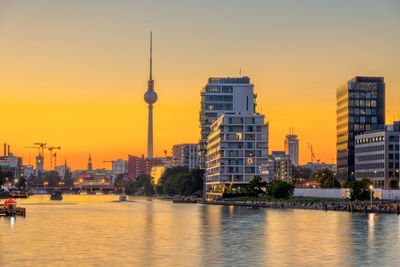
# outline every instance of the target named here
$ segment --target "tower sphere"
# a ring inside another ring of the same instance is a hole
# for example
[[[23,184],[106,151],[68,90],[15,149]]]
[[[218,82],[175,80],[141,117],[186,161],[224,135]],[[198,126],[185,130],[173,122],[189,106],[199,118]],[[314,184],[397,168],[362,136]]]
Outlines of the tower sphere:
[[[158,96],[157,95],[154,91],[147,91],[144,96],[144,99],[146,103],[150,104],[154,104],[157,100]]]

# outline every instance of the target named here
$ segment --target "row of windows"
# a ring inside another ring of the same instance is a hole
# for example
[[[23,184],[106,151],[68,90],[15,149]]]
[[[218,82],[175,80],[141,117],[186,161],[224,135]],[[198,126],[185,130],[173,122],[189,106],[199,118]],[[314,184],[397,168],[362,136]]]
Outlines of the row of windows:
[[[374,146],[364,147],[356,148],[355,151],[357,153],[363,153],[370,152],[383,151],[384,149],[384,145],[376,145],[378,146]]]
[[[376,109],[372,109],[368,108],[367,109],[363,108],[350,108],[349,110],[349,114],[352,115],[376,115]]]
[[[396,163],[392,162],[389,162],[388,165],[389,170],[390,169],[394,168],[399,169],[399,162],[394,162]]]
[[[367,117],[363,116],[359,117],[358,116],[352,117],[354,116],[349,116],[349,122],[352,123],[376,123],[377,121],[377,117],[373,116],[375,117]]]
[[[380,171],[381,172],[356,172],[356,178],[361,178],[359,179],[365,178],[369,178],[384,177],[384,172]]]
[[[389,142],[398,142],[399,140],[399,136],[389,136]]]
[[[360,139],[356,140],[356,144],[366,144],[370,143],[381,142],[385,140],[385,137],[384,136],[380,136],[378,137],[373,137]]]
[[[349,100],[349,106],[364,107],[376,107],[376,100]]]
[[[388,158],[391,159],[399,159],[399,154],[395,153],[397,154],[394,154],[390,153],[389,155],[388,153]]]
[[[201,106],[202,110],[231,110],[233,109],[233,105],[231,104],[214,104],[202,103]]]
[[[202,96],[201,99],[203,101],[210,101],[227,102],[232,102],[233,100],[233,96],[231,95],[204,95],[206,96]]]
[[[399,145],[397,145],[389,144],[389,149],[388,147],[389,151],[393,151],[394,150],[399,151]]]
[[[358,156],[355,159],[356,162],[361,161],[368,161],[379,160],[383,160],[384,158],[384,154],[376,154],[372,155]]]
[[[371,125],[369,124],[350,124],[350,131],[360,132],[364,131],[368,131],[372,129]]]
[[[206,85],[205,91],[208,93],[221,93],[219,92],[226,93],[232,93],[233,91],[233,86],[224,86],[208,85],[207,87]]]
[[[370,163],[366,164],[356,164],[356,168],[357,170],[362,169],[380,169],[384,168],[384,163]]]

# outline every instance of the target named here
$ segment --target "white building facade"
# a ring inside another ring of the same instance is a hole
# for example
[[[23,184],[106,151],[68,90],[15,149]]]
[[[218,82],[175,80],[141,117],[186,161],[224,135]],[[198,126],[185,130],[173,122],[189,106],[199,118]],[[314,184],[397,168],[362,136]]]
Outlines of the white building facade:
[[[207,155],[205,180],[206,192],[206,198],[211,198],[213,199],[222,197],[224,193],[240,193],[244,186],[256,175],[260,175],[267,182],[268,174],[260,172],[261,166],[266,165],[268,161],[269,124],[264,122],[264,115],[258,114],[225,114],[220,117],[211,125],[209,134],[207,140]]]
[[[363,178],[368,178],[372,180],[375,188],[392,189],[398,189],[399,185],[400,155],[399,157],[400,135],[400,122],[394,122],[394,125],[387,125],[384,130],[370,131],[355,137],[355,177],[358,181]]]
[[[207,84],[201,92],[201,103],[200,118],[201,136],[199,144],[200,167],[205,169],[205,165],[207,152],[206,146],[208,134],[210,133],[210,127],[222,114],[252,114],[255,112],[256,104],[255,100],[256,96],[254,93],[254,85],[250,81],[249,77],[244,76],[239,78],[232,78],[228,77],[224,78],[210,77]]]
[[[199,166],[199,161],[198,144],[179,144],[173,146],[172,151],[173,156],[172,157],[172,165],[175,166],[183,166],[188,168],[189,169],[198,168]]]

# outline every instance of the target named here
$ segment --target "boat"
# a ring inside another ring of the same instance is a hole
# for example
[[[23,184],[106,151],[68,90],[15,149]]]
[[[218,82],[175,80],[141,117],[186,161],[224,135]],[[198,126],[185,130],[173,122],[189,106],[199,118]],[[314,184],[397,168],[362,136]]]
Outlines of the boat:
[[[14,215],[25,216],[26,214],[26,209],[21,207],[17,207],[17,202],[11,199],[8,199],[8,200],[3,203],[5,204],[0,204],[0,216],[16,216]]]
[[[183,197],[176,195],[175,197],[174,195],[173,203],[197,203],[197,199],[196,199],[192,197]]]
[[[51,193],[50,200],[61,200],[63,199],[61,190],[55,190]]]
[[[119,200],[122,201],[127,201],[127,196],[125,194],[121,194],[123,195],[120,195]]]

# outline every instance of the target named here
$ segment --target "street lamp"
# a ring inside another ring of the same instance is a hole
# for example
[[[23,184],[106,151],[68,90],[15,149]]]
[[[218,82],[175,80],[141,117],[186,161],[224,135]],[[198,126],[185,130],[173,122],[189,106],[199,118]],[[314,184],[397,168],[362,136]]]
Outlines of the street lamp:
[[[373,190],[372,192],[373,187],[371,184],[369,188],[370,188],[370,203],[372,209],[372,194]]]

